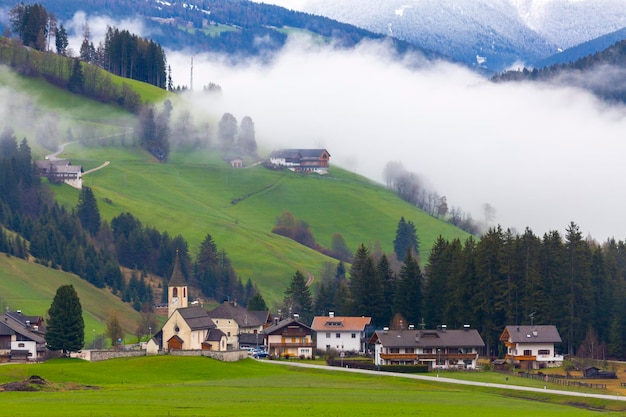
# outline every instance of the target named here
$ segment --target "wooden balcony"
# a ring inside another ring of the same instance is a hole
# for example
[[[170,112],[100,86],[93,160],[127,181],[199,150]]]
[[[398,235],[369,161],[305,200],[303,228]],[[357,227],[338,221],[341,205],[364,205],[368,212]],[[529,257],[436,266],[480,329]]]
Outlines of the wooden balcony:
[[[413,361],[417,360],[418,355],[414,353],[380,353],[380,358],[381,358],[385,360],[396,360]]]
[[[466,353],[462,354],[458,353],[442,354],[438,354],[435,353],[431,354],[421,354],[417,355],[419,360],[436,360],[441,359],[442,361],[447,360],[472,360],[477,359],[479,353]]]

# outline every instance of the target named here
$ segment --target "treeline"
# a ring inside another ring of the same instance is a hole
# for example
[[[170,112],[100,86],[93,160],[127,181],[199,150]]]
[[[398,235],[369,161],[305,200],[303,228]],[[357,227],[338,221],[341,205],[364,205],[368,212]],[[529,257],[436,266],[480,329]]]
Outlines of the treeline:
[[[572,62],[560,64],[556,64],[542,68],[524,68],[520,70],[509,70],[493,76],[491,80],[495,82],[520,81],[552,81],[561,82],[566,85],[581,87],[591,91],[598,96],[609,101],[626,102],[626,89],[622,84],[623,75],[622,70],[626,62],[626,39],[602,51],[587,56]]]
[[[583,239],[578,226],[571,222],[563,236],[555,230],[538,237],[528,229],[521,235],[515,235],[498,227],[490,229],[478,242],[471,238],[463,244],[459,240],[447,241],[439,239],[434,246],[426,268],[424,316],[427,323],[460,326],[466,323],[478,328],[490,349],[491,354],[497,353],[498,337],[505,325],[539,323],[556,325],[563,340],[563,353],[589,357],[592,349],[595,358],[623,358],[626,339],[626,304],[624,300],[626,289],[626,242],[610,240],[602,245]]]
[[[83,61],[94,64],[120,76],[145,82],[166,89],[166,61],[165,54],[160,45],[151,40],[145,40],[124,30],[108,27],[104,42],[95,47],[91,39],[90,28],[86,24],[83,30],[83,40],[80,50],[80,57]],[[12,8],[9,13],[11,30],[21,41],[26,46],[41,51],[47,51],[51,36],[54,35],[57,54],[65,56],[68,52],[68,35],[62,24],[57,25],[57,18],[53,13],[49,13],[40,3],[29,5],[21,3]]]
[[[151,40],[144,39],[125,30],[120,30],[116,28],[108,27],[103,46],[99,45],[90,61],[112,73],[123,77],[145,82],[164,89],[167,89],[167,63],[165,53],[159,44]],[[89,50],[95,49],[91,43]]]
[[[272,52],[280,50],[288,38],[281,28],[298,28],[324,37],[335,45],[350,47],[365,39],[388,39],[385,36],[327,18],[294,11],[272,5],[246,1],[214,0],[192,0],[184,2],[175,1],[164,4],[149,2],[138,2],[127,0],[115,0],[106,2],[107,14],[117,19],[144,17],[143,22],[154,41],[171,49],[180,49],[187,48],[197,51],[225,53],[236,59],[251,56],[271,57]],[[69,20],[78,8],[89,14],[101,14],[103,10],[102,2],[97,0],[42,0],[39,2],[56,13],[57,17]],[[434,56],[434,53],[396,39],[392,38],[388,40],[393,43],[399,52],[410,50],[417,51],[427,56]]]
[[[8,38],[0,37],[0,63],[5,64],[20,74],[31,77],[41,77],[55,85],[81,94],[87,97],[106,103],[116,103],[132,112],[136,112],[140,109],[141,100],[140,95],[133,90],[128,84],[114,82],[110,74],[99,67],[59,55],[26,48],[19,42]]]

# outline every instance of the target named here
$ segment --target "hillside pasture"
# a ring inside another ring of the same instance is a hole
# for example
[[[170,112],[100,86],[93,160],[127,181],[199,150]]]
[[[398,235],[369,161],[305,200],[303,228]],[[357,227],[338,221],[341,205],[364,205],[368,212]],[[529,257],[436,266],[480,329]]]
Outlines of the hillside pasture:
[[[196,254],[201,241],[210,233],[219,249],[225,249],[242,281],[249,278],[260,287],[265,299],[271,301],[279,300],[296,270],[317,275],[325,263],[337,264],[335,260],[271,232],[277,218],[286,210],[309,225],[318,244],[330,248],[333,234],[341,233],[353,253],[361,243],[372,248],[377,242],[388,255],[392,253],[397,223],[402,216],[416,224],[421,246],[421,260],[426,261],[431,246],[440,234],[448,239],[457,238],[465,239],[468,235],[448,224],[430,216],[398,198],[393,192],[364,178],[331,165],[329,176],[302,175],[286,171],[271,171],[261,165],[236,170],[219,158],[206,152],[204,160],[198,156],[199,152],[184,154],[173,153],[170,163],[159,164],[139,148],[114,146],[100,147],[71,144],[61,156],[78,164],[88,161],[94,165],[111,160],[110,166],[83,177],[84,184],[93,188],[103,217],[108,220],[124,212],[130,212],[144,223],[175,236],[180,234],[188,241],[192,255]],[[75,207],[79,192],[64,185],[52,187],[59,201],[69,207]],[[193,163],[185,162],[188,154]]]
[[[14,416],[192,416],[288,416],[305,415],[328,416],[416,416],[503,416],[620,416],[625,406],[620,402],[587,400],[543,394],[526,394],[532,399],[516,398],[508,392],[484,388],[459,386],[385,376],[355,374],[336,371],[302,369],[273,365],[249,359],[234,363],[223,363],[205,358],[189,358],[165,356],[113,360],[95,363],[63,359],[36,365],[12,365],[0,367],[0,383],[26,380],[31,375],[38,375],[50,383],[40,392],[1,392],[3,414]],[[594,411],[587,408],[599,408],[612,411]]]
[[[45,317],[59,286],[70,284],[73,285],[79,297],[81,303],[85,325],[85,343],[88,347],[93,341],[94,336],[104,334],[106,326],[106,320],[111,310],[115,311],[123,328],[128,334],[132,334],[140,321],[140,314],[132,309],[129,304],[123,303],[107,289],[99,289],[75,275],[12,257],[0,254],[0,306],[4,311],[7,307],[13,311],[20,310],[27,315],[39,315]]]

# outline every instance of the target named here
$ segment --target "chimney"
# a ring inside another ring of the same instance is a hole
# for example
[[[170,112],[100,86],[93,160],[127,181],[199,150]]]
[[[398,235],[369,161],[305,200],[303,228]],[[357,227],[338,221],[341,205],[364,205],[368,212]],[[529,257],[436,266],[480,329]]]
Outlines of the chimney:
[[[470,325],[468,324],[466,324],[463,326],[465,331],[468,331],[470,329]]]
[[[335,312],[331,311],[330,310],[329,315],[330,318],[334,318],[334,313]]]
[[[388,333],[389,329],[389,327],[384,327],[383,329],[383,333],[386,334]]]
[[[441,331],[444,332],[447,330],[447,326],[446,324],[442,324],[441,327]]]
[[[414,325],[412,324],[409,325],[409,330],[414,330]]]

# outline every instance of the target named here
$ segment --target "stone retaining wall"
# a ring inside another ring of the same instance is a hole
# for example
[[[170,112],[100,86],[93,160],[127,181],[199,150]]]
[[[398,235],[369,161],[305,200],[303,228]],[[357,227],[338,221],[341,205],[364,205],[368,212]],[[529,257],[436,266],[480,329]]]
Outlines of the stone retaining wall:
[[[76,353],[72,353],[72,357],[83,359],[89,361],[100,361],[117,358],[146,356],[146,350],[119,351],[113,350],[85,350]],[[226,351],[190,350],[174,350],[169,352],[170,355],[175,356],[203,356],[208,357],[225,362],[233,362],[247,358],[247,351],[238,350],[236,351]]]

